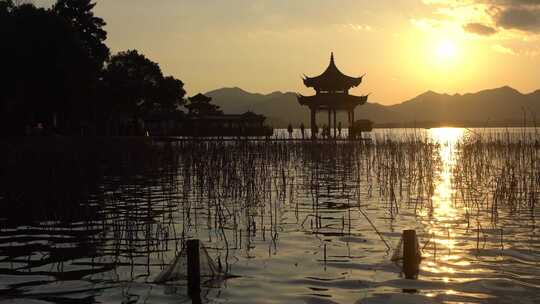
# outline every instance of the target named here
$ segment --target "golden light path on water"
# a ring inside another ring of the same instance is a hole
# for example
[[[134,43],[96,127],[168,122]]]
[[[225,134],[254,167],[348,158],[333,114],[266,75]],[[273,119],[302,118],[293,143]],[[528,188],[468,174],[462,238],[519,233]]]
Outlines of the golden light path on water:
[[[457,160],[457,144],[464,136],[467,130],[460,128],[438,128],[428,130],[428,135],[435,142],[439,144],[440,167],[435,178],[435,186],[432,198],[433,208],[423,210],[421,216],[425,219],[426,233],[431,234],[430,249],[424,252],[425,261],[422,268],[432,273],[447,275],[442,277],[446,283],[450,280],[448,276],[456,272],[452,265],[467,266],[468,262],[462,261],[462,257],[458,253],[454,251],[456,244],[456,232],[454,231],[463,217],[463,210],[458,210],[454,205],[452,199],[455,192],[455,188],[453,184],[452,173]]]

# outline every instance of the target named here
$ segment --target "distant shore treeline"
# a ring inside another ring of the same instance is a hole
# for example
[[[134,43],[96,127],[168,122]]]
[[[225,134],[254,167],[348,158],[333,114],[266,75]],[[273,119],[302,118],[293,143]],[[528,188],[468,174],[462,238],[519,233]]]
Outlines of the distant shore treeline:
[[[134,134],[138,119],[147,114],[177,113],[184,100],[183,82],[170,76],[164,76],[158,64],[150,60],[136,50],[128,50],[112,55],[105,41],[108,35],[104,29],[105,21],[93,14],[94,3],[90,0],[58,0],[50,9],[38,8],[31,4],[16,5],[13,0],[1,0],[0,5],[0,31],[3,40],[0,44],[1,75],[0,106],[0,132],[3,136],[29,134],[34,132],[72,135],[89,134],[105,135]]]

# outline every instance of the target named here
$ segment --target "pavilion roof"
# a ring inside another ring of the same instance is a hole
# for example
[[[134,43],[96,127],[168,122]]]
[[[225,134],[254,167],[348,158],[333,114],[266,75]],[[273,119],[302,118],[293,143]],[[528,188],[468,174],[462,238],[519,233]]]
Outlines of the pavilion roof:
[[[326,69],[321,75],[314,77],[307,77],[307,76],[303,79],[304,83],[307,87],[311,87],[319,91],[336,91],[347,90],[351,88],[359,85],[362,81],[363,76],[359,77],[352,77],[344,74],[339,70],[335,64],[334,59],[333,53],[331,53],[330,63]]]

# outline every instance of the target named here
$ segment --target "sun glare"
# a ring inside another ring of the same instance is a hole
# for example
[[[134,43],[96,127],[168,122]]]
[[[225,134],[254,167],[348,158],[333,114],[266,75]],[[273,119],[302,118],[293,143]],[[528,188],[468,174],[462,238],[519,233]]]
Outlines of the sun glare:
[[[443,60],[448,59],[455,57],[457,50],[456,46],[454,42],[447,40],[446,40],[439,42],[436,49],[436,53],[438,58]]]

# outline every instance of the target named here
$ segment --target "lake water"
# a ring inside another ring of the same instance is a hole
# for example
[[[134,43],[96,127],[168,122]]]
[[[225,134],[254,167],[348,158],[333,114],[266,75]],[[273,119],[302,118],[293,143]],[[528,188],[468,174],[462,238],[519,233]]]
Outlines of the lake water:
[[[23,222],[24,213],[0,215],[0,303],[191,303],[184,279],[156,285],[153,280],[180,254],[187,239],[199,238],[213,262],[229,275],[203,284],[201,294],[202,303],[540,303],[540,236],[538,202],[540,186],[540,138],[534,129],[475,129],[442,128],[425,130],[378,130],[365,134],[370,142],[312,142],[308,141],[258,142],[182,142],[174,144],[156,143],[175,159],[148,160],[157,163],[136,174],[121,174],[114,170],[105,170],[94,186],[88,189],[84,200],[73,199],[69,205],[45,207]],[[391,260],[404,229],[415,229],[419,237],[422,260],[417,281],[404,279],[399,265]],[[140,165],[126,159],[122,164],[127,167]],[[288,137],[286,130],[278,130],[276,137]],[[0,195],[0,204],[14,204]],[[302,137],[296,129],[294,137]]]

